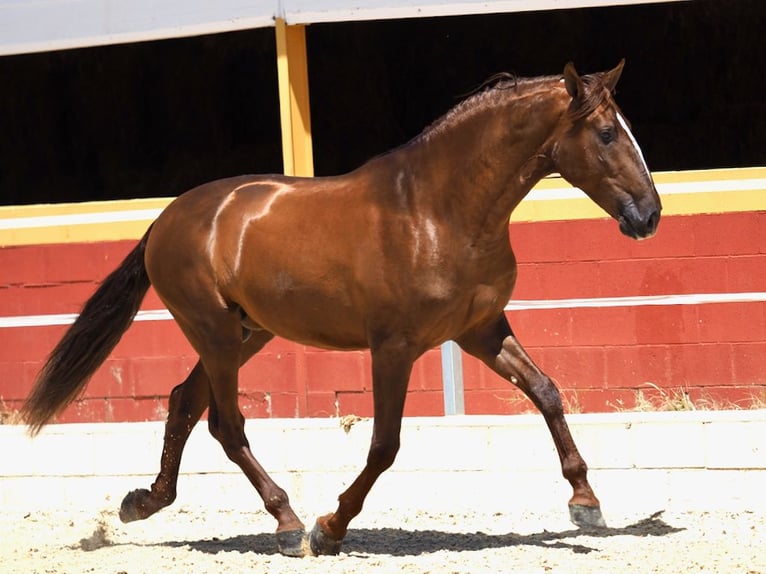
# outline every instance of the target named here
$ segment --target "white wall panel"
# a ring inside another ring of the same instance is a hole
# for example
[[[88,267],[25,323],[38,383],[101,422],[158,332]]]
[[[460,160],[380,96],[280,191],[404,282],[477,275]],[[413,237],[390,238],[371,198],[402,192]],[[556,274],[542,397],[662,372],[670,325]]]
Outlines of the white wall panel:
[[[351,20],[385,19],[540,10],[647,3],[640,0],[463,0],[449,1],[423,0],[34,0],[0,0],[0,55],[35,52],[197,35],[272,26],[276,17],[283,17],[289,25]]]
[[[275,0],[6,0],[0,0],[0,55],[43,51],[187,36],[269,26],[273,25]]]

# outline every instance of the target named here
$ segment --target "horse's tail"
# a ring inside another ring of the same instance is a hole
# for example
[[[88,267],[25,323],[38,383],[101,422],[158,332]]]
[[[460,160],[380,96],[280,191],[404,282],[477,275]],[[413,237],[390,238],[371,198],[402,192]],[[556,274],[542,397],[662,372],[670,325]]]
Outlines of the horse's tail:
[[[51,353],[37,378],[31,393],[20,411],[28,426],[30,434],[35,435],[60,412],[78,396],[99,366],[104,362],[131,324],[150,285],[144,261],[145,248],[151,227],[138,244],[115,270],[109,275],[85,304],[80,314]]]

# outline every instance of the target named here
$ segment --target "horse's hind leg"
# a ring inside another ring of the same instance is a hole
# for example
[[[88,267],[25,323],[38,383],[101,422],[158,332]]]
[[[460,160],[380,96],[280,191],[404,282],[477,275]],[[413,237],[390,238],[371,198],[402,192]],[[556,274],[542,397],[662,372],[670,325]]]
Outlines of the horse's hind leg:
[[[225,436],[221,430],[223,414],[211,390],[212,384],[206,368],[200,360],[186,380],[172,391],[169,403],[169,412],[166,426],[160,472],[150,490],[142,489],[131,492],[124,498],[120,511],[120,517],[125,522],[146,518],[171,503],[175,499],[178,474],[182,452],[191,431],[206,408],[210,407],[209,422],[211,433],[224,444]],[[245,448],[256,469],[249,468],[246,461],[240,464],[241,456],[228,456],[238,463],[264,499],[267,508],[279,522],[277,537],[280,550],[283,554],[302,555],[305,530],[301,522],[291,509],[287,496],[270,478],[249,452],[247,441],[244,437],[243,419],[236,404],[236,370],[273,338],[271,333],[260,331],[249,336],[247,341],[240,345],[238,361],[234,361],[235,381],[234,409],[238,412],[236,418],[242,428],[240,433],[234,433],[244,440]],[[227,454],[232,450],[228,447]]]
[[[161,509],[169,505],[175,500],[178,475],[182,452],[191,431],[208,405],[209,399],[209,379],[199,361],[185,381],[174,388],[170,395],[160,471],[150,490],[142,489],[132,491],[125,496],[120,509],[120,517],[123,522],[145,519]]]
[[[504,315],[484,330],[474,332],[461,338],[458,342],[467,352],[479,358],[495,371],[518,387],[528,396],[541,412],[551,432],[560,460],[563,474],[573,487],[573,495],[569,502],[570,517],[575,524],[582,527],[604,527],[605,523],[600,508],[600,504],[587,480],[587,466],[577,449],[564,417],[559,391],[553,382],[534,363],[512,333]]]
[[[198,326],[194,327],[182,321],[178,321],[187,337],[200,355],[210,381],[210,409],[208,423],[211,434],[220,442],[228,458],[238,465],[256,489],[264,502],[265,508],[278,521],[277,540],[279,551],[283,554],[293,556],[304,556],[305,527],[291,507],[286,492],[275,483],[253,456],[244,431],[244,418],[238,407],[238,372],[240,365],[272,338],[273,334],[263,331],[255,331],[246,342],[242,342],[242,329],[239,312],[218,309],[197,315]]]

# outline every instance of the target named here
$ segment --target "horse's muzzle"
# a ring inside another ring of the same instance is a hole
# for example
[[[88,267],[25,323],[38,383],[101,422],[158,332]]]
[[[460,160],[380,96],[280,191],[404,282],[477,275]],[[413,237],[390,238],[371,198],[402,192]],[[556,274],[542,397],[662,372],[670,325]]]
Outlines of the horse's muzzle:
[[[651,237],[656,233],[660,218],[660,209],[654,206],[644,209],[639,209],[635,203],[631,202],[622,206],[617,218],[621,232],[625,235],[634,239],[643,239]]]

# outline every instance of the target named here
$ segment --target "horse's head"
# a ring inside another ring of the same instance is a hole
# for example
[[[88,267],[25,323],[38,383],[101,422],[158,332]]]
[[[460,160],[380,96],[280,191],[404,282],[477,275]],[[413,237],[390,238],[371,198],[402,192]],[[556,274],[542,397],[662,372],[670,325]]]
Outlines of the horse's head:
[[[612,93],[622,71],[624,59],[611,71],[592,75],[580,76],[570,62],[565,68],[563,82],[571,100],[552,153],[556,169],[564,179],[581,189],[619,223],[620,229],[625,235],[638,239],[649,237],[655,233],[660,218],[661,202],[639,146],[631,132],[629,124],[612,98]]]

